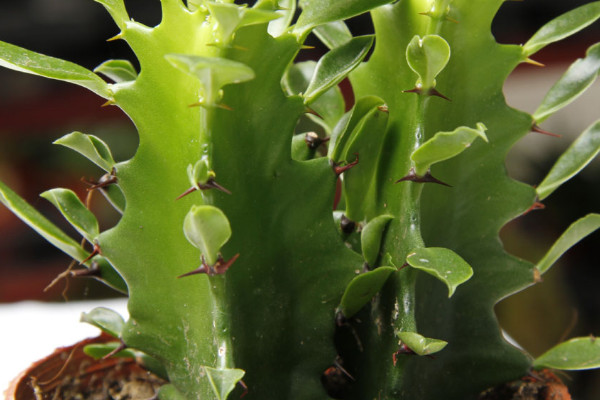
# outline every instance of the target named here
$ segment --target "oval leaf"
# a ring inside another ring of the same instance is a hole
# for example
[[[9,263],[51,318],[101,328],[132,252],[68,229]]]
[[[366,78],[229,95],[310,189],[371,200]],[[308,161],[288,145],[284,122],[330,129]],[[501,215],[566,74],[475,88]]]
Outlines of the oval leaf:
[[[85,206],[74,192],[68,189],[54,188],[39,195],[51,202],[61,213],[72,226],[87,240],[92,244],[99,234],[99,227],[97,219],[91,211]]]
[[[352,39],[343,45],[335,48],[331,50],[320,59],[316,66],[314,74],[304,94],[305,104],[310,104],[323,93],[343,80],[353,69],[357,67],[367,54],[373,43],[374,37],[372,34],[367,36],[360,36]]]
[[[137,77],[137,72],[131,62],[127,60],[117,59],[119,60],[110,60],[106,61],[95,68],[94,71],[96,73],[100,73],[114,81],[116,83],[131,81],[135,80]]]
[[[125,322],[121,315],[115,311],[104,307],[97,307],[87,313],[82,313],[79,321],[88,323],[100,329],[104,332],[116,338],[120,338]]]
[[[600,151],[600,121],[597,121],[579,136],[565,152],[556,162],[548,174],[536,189],[539,199],[542,200],[546,198],[561,185],[573,177],[593,160]]]
[[[394,217],[390,215],[381,215],[370,220],[362,230],[361,235],[361,247],[364,258],[368,265],[374,266],[378,258],[384,231],[387,225]]]
[[[583,370],[596,368],[600,368],[600,341],[593,337],[580,337],[569,340],[554,347],[536,359],[533,364],[533,368],[537,369],[548,368],[564,370]]]
[[[292,21],[296,11],[296,0],[278,0],[276,5],[280,8],[275,11],[280,17],[270,22],[268,26],[268,33],[274,37],[278,37],[285,33],[288,29]]]
[[[53,142],[54,144],[58,144],[74,150],[81,154],[107,172],[111,172],[114,167],[115,162],[108,146],[105,142],[95,136],[75,131],[60,138]]]
[[[341,46],[351,40],[353,36],[344,21],[340,20],[321,25],[316,27],[313,32],[325,46],[331,49]]]
[[[86,345],[83,350],[85,354],[97,360],[101,359],[117,349],[121,346],[121,342],[108,342],[106,343],[102,343]],[[136,354],[133,350],[129,349],[125,349],[116,353],[111,357],[124,358],[136,358]]]
[[[334,21],[346,19],[363,13],[379,6],[392,2],[392,0],[346,0],[342,1],[336,0],[301,0],[299,4],[302,10],[294,29],[294,33],[301,38],[301,42],[313,27]]]
[[[380,267],[370,271],[366,272],[354,277],[348,285],[342,297],[340,304],[338,308],[347,319],[354,315],[374,297],[381,289],[390,275],[398,269],[391,267]]]
[[[487,142],[487,138],[485,134],[486,128],[484,124],[478,123],[476,129],[463,126],[458,128],[451,132],[438,132],[430,139],[424,143],[412,153],[411,158],[415,165],[415,171],[418,176],[423,176],[429,169],[431,165],[451,158],[457,156],[469,147],[475,139],[479,137]]]
[[[538,108],[533,115],[534,120],[539,123],[543,121],[557,111],[568,105],[582,94],[594,82],[598,75],[600,70],[600,42],[588,48],[585,58],[576,60],[569,68],[566,72],[552,87],[546,95]]]
[[[103,98],[108,99],[112,97],[108,84],[97,75],[85,68],[70,62],[41,54],[13,45],[0,41],[0,66],[26,73],[72,83],[86,88],[90,90]]]
[[[543,26],[535,33],[523,47],[523,52],[527,58],[547,45],[561,40],[583,29],[591,24],[600,17],[600,1],[596,1],[582,6],[572,10],[554,19]]]
[[[403,343],[418,355],[420,356],[429,355],[441,351],[447,344],[447,342],[442,340],[438,339],[427,338],[415,332],[398,332],[397,335],[401,341]]]
[[[240,5],[225,3],[220,3],[206,2],[205,5],[209,10],[211,15],[218,21],[217,26],[221,34],[222,41],[226,43],[230,41],[234,32],[240,27],[264,23],[281,18],[282,15],[273,11],[249,8],[245,5]]]
[[[455,292],[457,286],[467,281],[473,274],[473,270],[469,264],[452,250],[445,248],[438,248],[432,247],[430,248],[419,248],[414,250],[408,255],[406,260],[408,264],[414,268],[421,270],[435,277],[443,282],[447,285],[449,291],[448,298]]]
[[[222,368],[217,369],[205,366],[203,368],[209,381],[215,395],[218,400],[225,400],[235,387],[238,381],[242,379],[246,371],[240,369]]]
[[[2,203],[19,218],[54,246],[78,261],[84,260],[89,254],[79,244],[41,214],[2,182],[0,182],[0,202]]]
[[[229,222],[224,213],[219,209],[213,206],[207,205],[193,206],[185,218],[184,223],[184,233],[189,242],[200,250],[205,259],[210,266],[216,263],[220,249],[229,239],[231,235],[231,230]]]
[[[254,71],[248,66],[242,63],[223,58],[213,57],[205,57],[192,55],[178,54],[168,54],[165,57],[173,66],[199,79],[204,89],[204,98],[207,106],[214,106],[219,98],[219,90],[225,85],[247,81],[255,77]]]
[[[600,228],[600,214],[589,214],[584,217],[571,224],[567,230],[563,233],[546,254],[537,264],[536,267],[541,274],[545,273],[562,255],[574,245],[587,236]]]
[[[450,55],[450,46],[443,38],[437,35],[427,35],[422,38],[416,35],[407,46],[406,53],[406,58],[409,66],[419,77],[417,83],[417,87],[427,89],[435,87],[435,77],[442,71],[449,61]]]

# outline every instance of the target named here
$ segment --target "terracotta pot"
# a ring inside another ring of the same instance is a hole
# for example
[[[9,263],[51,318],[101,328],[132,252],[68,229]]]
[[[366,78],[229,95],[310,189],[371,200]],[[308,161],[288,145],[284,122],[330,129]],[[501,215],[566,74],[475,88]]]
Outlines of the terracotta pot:
[[[39,400],[84,398],[89,399],[103,399],[121,396],[132,399],[149,399],[155,397],[158,389],[165,381],[147,371],[133,358],[112,358],[100,360],[95,360],[84,353],[83,349],[87,344],[104,343],[115,340],[110,336],[102,335],[98,337],[84,340],[74,345],[56,349],[54,353],[43,359],[36,362],[13,380],[5,393],[6,400]],[[79,397],[80,393],[85,397]]]

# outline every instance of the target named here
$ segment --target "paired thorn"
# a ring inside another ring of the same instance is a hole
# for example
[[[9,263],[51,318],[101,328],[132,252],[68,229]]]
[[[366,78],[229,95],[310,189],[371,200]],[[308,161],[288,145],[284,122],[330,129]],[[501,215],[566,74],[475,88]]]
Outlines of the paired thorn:
[[[542,129],[536,124],[534,123],[531,129],[531,131],[542,134],[554,137],[558,137],[558,138],[562,137],[562,135],[553,133]]]
[[[434,183],[449,187],[453,187],[452,186],[432,176],[429,171],[423,176],[418,176],[413,168],[411,168],[408,174],[402,178],[396,181],[395,183],[406,181],[410,181],[418,183]]]
[[[354,153],[355,157],[354,161],[343,166],[341,164],[345,162],[336,163],[332,161],[331,162],[334,171],[337,177],[343,173],[358,164],[359,160],[359,155],[358,153]]]
[[[434,88],[430,88],[426,90],[421,89],[423,88],[416,87],[414,88],[409,90],[405,90],[402,92],[407,93],[415,93],[419,95],[434,96],[436,96],[451,102],[452,100],[441,93],[436,89]]]
[[[208,265],[202,255],[202,262],[200,266],[196,269],[187,273],[177,276],[180,278],[197,274],[206,274],[210,276],[225,274],[225,273],[237,259],[239,256],[239,252],[230,259],[225,261],[220,254],[216,263],[212,266]]]
[[[84,264],[95,256],[101,254],[101,250],[100,246],[96,243],[94,243],[92,252],[86,258],[80,262],[79,263],[78,265],[82,265]]]
[[[307,145],[311,150],[315,150],[320,146],[325,143],[327,143],[330,139],[330,137],[322,138],[319,137],[316,133],[311,131],[312,132],[307,132],[305,136],[305,142]]]
[[[242,398],[248,394],[248,387],[243,380],[240,379],[237,383],[243,390],[243,392],[240,397],[241,398]]]
[[[105,174],[96,182],[82,178],[80,180],[90,186],[86,190],[91,191],[98,189],[103,188],[112,184],[116,184],[118,181],[115,168],[113,168],[111,172]]]
[[[202,190],[212,189],[216,189],[227,194],[228,194],[232,195],[230,191],[219,184],[212,178],[211,178],[205,183],[198,183],[198,187]],[[176,198],[176,201],[195,191],[199,189],[193,185],[192,187],[188,189]]]
[[[542,203],[538,201],[536,201],[521,215],[525,215],[532,211],[536,210],[545,209],[545,205]]]

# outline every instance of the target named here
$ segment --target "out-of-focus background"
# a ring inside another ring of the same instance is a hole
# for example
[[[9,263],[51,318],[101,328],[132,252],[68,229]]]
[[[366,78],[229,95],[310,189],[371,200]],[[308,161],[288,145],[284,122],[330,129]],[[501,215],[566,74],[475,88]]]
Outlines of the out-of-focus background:
[[[54,140],[74,130],[101,136],[110,145],[117,160],[127,159],[134,153],[137,143],[135,130],[130,121],[116,107],[101,107],[103,100],[84,89],[0,68],[0,178],[66,231],[72,232],[49,203],[37,196],[52,187],[70,187],[84,197],[86,185],[80,179],[97,180],[102,172],[71,150],[50,144]],[[504,301],[497,306],[498,316],[507,333],[535,356],[562,340],[577,335],[600,334],[600,266],[595,253],[600,243],[600,234],[595,233],[565,255],[544,278],[544,282]],[[0,3],[0,40],[15,44],[43,53],[72,61],[91,69],[110,58],[127,58],[135,63],[134,56],[123,41],[105,41],[119,32],[104,9],[94,1],[70,0],[22,0]],[[69,265],[70,259],[38,236],[0,205],[0,304],[29,300],[63,302],[64,281],[44,292],[46,285]],[[600,162],[596,161],[545,201],[546,209],[532,212],[508,224],[500,233],[506,248],[515,255],[535,262],[571,222],[590,212],[600,212]],[[563,136],[558,138],[532,133],[516,145],[506,161],[510,176],[531,184],[538,184],[550,168],[552,161],[588,126],[600,116],[600,83],[596,82],[591,89],[575,103],[542,124],[542,128]],[[600,40],[600,22],[563,43],[551,45],[533,57],[547,66],[543,68],[527,65],[520,66],[506,83],[505,92],[509,105],[531,112],[535,110],[546,92],[576,58],[583,57],[588,46]],[[498,42],[522,44],[544,23],[566,11],[589,1],[581,0],[505,1],[492,27]],[[600,375],[594,372],[582,372],[566,377],[576,399],[600,399]],[[93,280],[69,280],[68,296],[70,300],[86,300],[119,296]],[[126,0],[130,15],[137,21],[153,26],[160,21],[160,3],[156,0]],[[104,228],[114,225],[119,216],[103,205],[103,198],[94,199],[94,210]],[[363,34],[371,29],[368,18],[351,20],[352,29]],[[317,46],[315,50],[305,51],[302,56],[310,57],[324,50]]]

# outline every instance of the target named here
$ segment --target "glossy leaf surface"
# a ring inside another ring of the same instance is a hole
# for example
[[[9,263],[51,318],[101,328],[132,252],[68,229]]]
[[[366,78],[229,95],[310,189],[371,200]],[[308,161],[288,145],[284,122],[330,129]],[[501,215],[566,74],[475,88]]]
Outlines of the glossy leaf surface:
[[[121,315],[113,310],[103,307],[97,307],[87,313],[82,313],[81,318],[81,322],[86,322],[98,328],[116,338],[120,338],[125,322]]]
[[[600,214],[589,214],[584,217],[576,221],[567,228],[541,260],[536,265],[537,269],[543,274],[567,251],[574,245],[587,236],[600,228]]]
[[[40,196],[51,202],[61,213],[72,226],[84,237],[92,244],[99,234],[99,227],[97,219],[91,211],[85,206],[74,192],[68,189],[56,188],[43,192]]]
[[[331,50],[318,61],[312,78],[304,94],[305,102],[310,104],[323,93],[340,82],[364,59],[374,40],[374,36],[361,36],[352,39],[344,44]]]
[[[108,99],[112,97],[108,84],[90,70],[73,63],[27,50],[4,42],[0,42],[0,66],[26,73],[72,83],[86,88],[90,90],[103,98]]]
[[[442,340],[429,338],[423,336],[415,332],[399,332],[397,335],[401,341],[403,343],[418,355],[423,356],[432,354],[441,351],[448,343]]]
[[[117,83],[131,81],[136,79],[138,74],[134,67],[129,60],[124,60],[118,59],[116,60],[110,60],[106,61],[95,68],[93,72],[102,74]]]
[[[316,26],[335,21],[349,18],[365,12],[384,4],[391,2],[391,0],[347,0],[343,1],[331,0],[302,0],[298,3],[303,10],[295,26],[294,32],[301,37],[305,36],[309,30]]]
[[[422,176],[426,173],[433,164],[447,160],[458,155],[471,146],[472,142],[478,138],[487,142],[487,138],[485,132],[487,128],[482,123],[478,123],[476,129],[465,127],[460,127],[450,132],[439,132],[412,153],[411,158],[414,162],[417,175]]]
[[[53,142],[57,144],[67,147],[76,151],[94,163],[107,172],[111,172],[116,163],[107,144],[96,136],[90,135],[76,131],[62,137]]]
[[[447,64],[450,57],[450,47],[446,41],[441,37],[437,35],[427,35],[422,38],[415,35],[408,45],[406,52],[406,58],[409,66],[419,77],[417,83],[417,87],[422,87],[426,89],[435,87],[435,78],[444,68]]]
[[[448,297],[452,296],[456,290],[457,286],[465,282],[473,275],[473,271],[470,265],[454,252],[452,250],[444,248],[419,248],[411,252],[407,257],[408,264],[414,268],[421,270],[435,277],[445,283],[449,290]]]
[[[583,132],[561,156],[556,162],[543,180],[536,189],[540,200],[544,200],[559,187],[574,176],[592,161],[600,151],[600,121],[597,121]]]
[[[215,265],[222,246],[228,241],[231,236],[231,228],[228,220],[224,213],[216,207],[207,205],[193,206],[187,215],[184,222],[184,233],[189,242],[199,249],[202,254],[209,265]]]
[[[596,79],[600,70],[600,42],[590,47],[587,52],[585,58],[579,59],[573,63],[565,73],[552,87],[546,95],[538,108],[533,115],[534,120],[539,123],[543,121],[556,112],[572,102],[582,94],[585,90],[591,86]]]
[[[396,271],[396,268],[390,267],[380,267],[370,271],[360,274],[352,279],[344,292],[342,299],[338,308],[346,318],[352,317],[372,299],[376,293],[380,291],[382,287],[391,274]]]
[[[361,234],[361,247],[364,258],[368,265],[375,266],[380,252],[382,238],[387,225],[394,217],[390,215],[380,215],[369,221],[363,228]]]
[[[563,370],[583,370],[596,368],[600,368],[600,342],[594,337],[591,336],[587,337],[580,337],[569,340],[554,347],[534,360],[533,367],[537,369],[548,368]]]
[[[353,38],[352,34],[343,20],[330,22],[316,27],[313,32],[325,46],[331,49],[342,46]]]
[[[268,27],[268,31],[271,36],[277,37],[281,35],[287,31],[293,19],[296,9],[296,0],[276,0],[276,4],[279,6],[276,12],[280,17],[270,22]]]
[[[600,2],[596,1],[579,7],[564,14],[547,23],[536,32],[523,47],[523,51],[526,56],[531,55],[547,45],[556,42],[569,36],[583,29],[591,24],[600,17]]]

